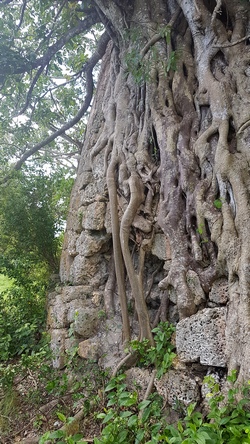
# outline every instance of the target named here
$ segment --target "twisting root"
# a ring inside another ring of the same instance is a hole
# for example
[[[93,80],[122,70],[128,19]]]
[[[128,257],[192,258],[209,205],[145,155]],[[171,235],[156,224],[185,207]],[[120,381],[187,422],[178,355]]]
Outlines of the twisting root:
[[[132,289],[132,293],[134,298],[140,327],[140,339],[147,338],[152,346],[154,343],[149,320],[148,312],[143,292],[142,277],[141,271],[143,267],[142,262],[144,259],[145,252],[141,251],[140,258],[139,273],[136,274],[129,249],[129,241],[130,229],[137,211],[144,199],[143,185],[139,176],[133,172],[128,181],[130,188],[130,202],[123,216],[121,223],[120,235],[122,252],[130,283]]]
[[[216,17],[217,14],[221,13],[221,10],[220,9],[222,5],[222,0],[216,0],[216,5],[213,12],[211,22],[212,28],[214,25],[214,24]]]
[[[126,366],[126,368],[129,368],[134,366],[138,358],[136,351],[125,356],[118,364],[115,368],[112,373],[112,377],[115,377],[119,371],[122,367]]]
[[[107,173],[107,185],[109,194],[110,204],[111,217],[112,233],[113,245],[115,268],[116,276],[117,280],[118,292],[120,299],[121,308],[123,325],[123,340],[127,343],[130,339],[130,328],[127,305],[127,301],[125,287],[124,266],[121,249],[119,233],[119,224],[117,202],[117,192],[115,178],[115,169],[117,165],[118,161],[117,156],[113,154],[112,159],[108,168]]]
[[[109,314],[114,315],[115,310],[114,305],[114,294],[116,281],[115,274],[115,269],[114,256],[112,256],[109,266],[109,276],[105,286],[104,293],[104,299],[105,311],[108,318],[111,315]]]

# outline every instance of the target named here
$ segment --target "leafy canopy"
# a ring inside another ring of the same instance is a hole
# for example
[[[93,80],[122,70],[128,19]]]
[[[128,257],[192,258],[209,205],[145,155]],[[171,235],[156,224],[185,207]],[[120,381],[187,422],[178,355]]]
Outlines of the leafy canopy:
[[[92,73],[100,57],[91,61],[91,56],[94,52],[102,28],[98,23],[99,19],[88,1],[18,0],[14,1],[7,0],[0,2],[0,133],[1,143],[0,160],[2,181],[8,177],[13,168],[18,170],[27,159],[36,153],[36,162],[40,160],[51,162],[70,162],[81,151],[85,125],[84,120],[80,118],[86,112],[91,101],[93,90]],[[87,82],[87,67],[91,73],[91,81]]]

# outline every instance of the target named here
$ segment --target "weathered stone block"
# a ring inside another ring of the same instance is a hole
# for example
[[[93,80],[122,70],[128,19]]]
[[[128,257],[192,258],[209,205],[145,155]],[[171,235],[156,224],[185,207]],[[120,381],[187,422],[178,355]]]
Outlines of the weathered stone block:
[[[75,209],[71,209],[68,216],[67,223],[67,227],[70,227],[70,231],[71,230],[74,232],[80,233],[82,230],[82,224],[81,226],[82,218],[82,214],[85,210],[86,212],[86,207],[81,206],[78,210],[77,206]]]
[[[80,285],[76,286],[68,286],[62,287],[62,296],[61,296],[63,303],[66,303],[75,300],[81,300],[85,301],[86,299],[90,299],[92,296],[93,290],[91,286],[89,285]]]
[[[65,305],[61,303],[61,297],[59,297],[55,304],[49,306],[48,308],[47,321],[47,325],[49,329],[58,329],[63,328],[68,326],[67,321],[67,316],[66,309]]]
[[[152,230],[152,224],[150,221],[139,215],[136,215],[132,223],[132,224],[135,228],[139,229],[143,232],[146,233],[150,233]]]
[[[205,365],[222,367],[226,366],[225,347],[225,322],[226,314],[224,306],[219,308],[207,308],[202,310],[196,314],[182,320],[177,324],[176,331],[176,345],[179,358],[184,362],[193,362],[200,361],[201,364]]]
[[[65,350],[69,355],[70,351],[76,347],[78,347],[80,340],[80,339],[73,337],[75,336],[71,336],[65,339]]]
[[[98,308],[85,307],[83,308],[79,308],[75,314],[75,318],[74,322],[72,326],[73,326],[74,333],[75,333],[85,339],[87,339],[94,335],[97,327],[98,321],[98,315],[99,311]]]
[[[188,270],[187,275],[186,273],[187,284],[194,298],[194,302],[197,306],[201,304],[206,301],[206,298],[203,290],[200,284],[200,281],[198,275],[192,270]]]
[[[158,233],[157,233],[154,238],[153,244],[152,247],[152,254],[156,256],[160,259],[165,261],[171,259],[171,252],[170,245],[169,241],[164,234]]]
[[[78,254],[76,250],[76,243],[79,236],[75,231],[71,230],[69,231],[67,231],[68,241],[68,250],[67,248],[68,254],[72,257],[74,257]]]
[[[89,184],[93,181],[93,176],[92,171],[84,171],[78,175],[79,179],[78,177],[79,183],[79,185],[78,185],[80,189],[83,189]]]
[[[89,283],[91,278],[95,276],[98,270],[100,261],[100,256],[94,256],[87,258],[81,255],[78,255],[74,260],[70,269],[70,280],[72,284],[77,286],[78,285],[87,284]]]
[[[78,353],[81,358],[88,359],[92,360],[97,361],[100,355],[100,344],[96,340],[88,339],[84,341],[82,341],[80,342],[78,348]]]
[[[126,381],[128,388],[131,392],[135,391],[135,389],[138,391],[139,395],[139,400],[141,400],[142,401],[145,395],[150,379],[151,375],[148,369],[142,369],[135,367],[132,368],[127,370],[126,373]]]
[[[196,380],[191,378],[190,375],[183,373],[183,371],[175,370],[170,370],[165,374],[164,374],[160,380],[156,379],[154,383],[156,388],[158,392],[164,399],[168,404],[172,406],[176,406],[176,403],[179,402],[187,406],[188,405],[193,402],[198,402],[200,399],[200,394],[199,385]]]
[[[110,238],[110,234],[100,234],[102,233],[95,234],[91,234],[87,231],[83,231],[79,237],[76,243],[76,251],[83,256],[88,257],[100,251],[105,245],[106,244],[108,248],[109,246],[108,242]]]
[[[92,203],[88,205],[87,210],[82,220],[82,227],[87,230],[96,230],[98,231],[104,229],[104,225],[106,208],[106,204],[107,203],[98,201]]]
[[[119,362],[124,357],[122,351],[123,350],[122,343],[122,323],[119,315],[111,319],[106,320],[105,324],[101,324],[101,328],[99,327],[98,331],[98,335],[101,341],[101,355],[98,364],[103,368],[109,368],[114,369]]]
[[[51,331],[51,349],[53,353],[53,358],[52,360],[54,369],[55,368],[59,368],[59,369],[64,367],[66,362],[65,349],[65,342],[67,335],[68,331],[65,327],[65,329],[55,329]]]
[[[47,297],[47,303],[48,305],[52,305],[56,303],[58,295],[59,296],[61,297],[62,289],[62,287],[57,287],[54,291],[50,292]]]
[[[229,296],[228,282],[227,279],[222,278],[217,280],[213,283],[211,290],[209,294],[209,300],[217,304],[225,304],[228,302]]]
[[[179,318],[178,307],[175,305],[170,305],[169,309],[168,318],[169,322],[174,325],[176,325],[179,320]]]
[[[78,208],[81,206],[87,206],[95,201],[95,197],[98,191],[97,188],[97,183],[95,182],[96,183],[91,183],[87,185],[82,189],[79,190],[80,202]]]
[[[64,250],[63,250],[61,255],[60,266],[60,279],[62,283],[67,282],[69,281],[70,277],[70,269],[72,265],[74,259],[73,257],[69,255],[68,251]]]
[[[86,307],[87,309],[88,304],[85,300],[77,299],[74,300],[67,303],[67,320],[69,324],[73,323],[77,317],[80,310],[84,311]]]
[[[104,225],[107,233],[111,234],[112,232],[111,216],[110,209],[110,204],[108,201],[107,205],[105,217]]]

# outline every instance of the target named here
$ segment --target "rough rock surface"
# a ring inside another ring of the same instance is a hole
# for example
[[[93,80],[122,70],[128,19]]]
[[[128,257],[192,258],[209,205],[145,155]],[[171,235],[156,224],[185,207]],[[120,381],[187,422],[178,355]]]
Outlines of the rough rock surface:
[[[201,286],[197,273],[196,273],[192,270],[188,270],[187,275],[186,273],[187,284],[193,295],[194,299],[195,305],[199,306],[200,304],[205,303],[206,299],[205,294]]]
[[[128,369],[126,372],[126,381],[128,389],[133,392],[133,391],[137,391],[139,396],[139,400],[142,401],[144,397],[151,377],[151,372],[147,369],[143,369],[135,367],[134,368]]]
[[[199,361],[201,364],[211,366],[225,367],[226,365],[225,345],[226,309],[223,307],[219,308],[207,308],[202,310],[188,318],[182,320],[177,324],[176,333],[176,345],[179,358],[184,362],[194,362]]]
[[[101,367],[114,369],[121,359],[124,354],[122,343],[122,324],[120,316],[115,315],[112,319],[105,320],[98,333],[97,338],[92,338],[96,340],[98,338],[100,345],[101,354],[100,355],[99,363]]]
[[[65,351],[66,349],[65,342],[68,335],[68,330],[65,328],[61,329],[53,329],[51,332],[51,348],[53,355],[53,366],[56,368],[63,368],[65,364],[66,360]]]
[[[200,399],[200,391],[198,378],[190,377],[190,375],[182,370],[170,370],[165,374],[164,374],[160,380],[156,379],[154,383],[156,388],[158,392],[164,399],[167,403],[173,407],[177,407],[179,403],[180,403],[186,406],[193,402],[198,402]]]
[[[229,297],[228,282],[226,279],[221,278],[214,282],[212,286],[211,290],[209,294],[209,300],[219,305],[225,305],[228,301]]]
[[[99,312],[98,308],[85,307],[78,309],[75,313],[75,318],[73,324],[73,330],[78,337],[83,337],[81,338],[87,339],[94,335],[95,334],[98,322],[98,312]]]
[[[85,359],[89,359],[92,360],[97,361],[100,355],[100,344],[96,341],[93,339],[87,339],[87,340],[79,342],[78,352],[79,356]]]
[[[82,227],[86,230],[94,230],[99,231],[103,229],[104,227],[105,214],[106,208],[106,204],[103,202],[97,201],[87,206],[87,209],[82,218]]]
[[[153,244],[152,247],[152,254],[156,256],[160,259],[165,261],[171,259],[171,254],[170,245],[168,239],[163,234],[157,233],[154,238]]]

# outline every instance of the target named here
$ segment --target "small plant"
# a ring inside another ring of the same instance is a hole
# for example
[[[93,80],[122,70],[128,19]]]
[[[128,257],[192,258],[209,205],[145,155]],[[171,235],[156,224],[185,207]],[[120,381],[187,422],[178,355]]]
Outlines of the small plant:
[[[138,353],[139,357],[139,364],[146,366],[154,365],[157,370],[156,378],[160,378],[171,367],[173,360],[176,356],[176,355],[173,351],[175,347],[171,342],[172,336],[175,330],[175,327],[167,322],[160,322],[157,327],[152,330],[154,336],[155,346],[149,346],[149,341],[145,339],[141,342],[136,340],[130,342],[130,348]]]
[[[40,414],[38,414],[35,419],[33,423],[34,428],[39,430],[43,425],[45,420],[44,416]]]
[[[149,80],[150,76],[150,65],[148,61],[142,57],[138,48],[132,48],[125,56],[125,60],[128,72],[131,73],[134,79],[137,84],[140,84]]]
[[[220,199],[215,199],[213,203],[215,208],[220,209],[222,208],[222,200]]]
[[[137,391],[132,392],[128,391],[125,381],[127,375],[121,374],[111,380],[105,389],[108,399],[107,406],[102,413],[96,415],[97,419],[102,419],[102,423],[104,427],[100,438],[94,438],[94,444],[109,444],[113,443],[117,444],[152,443],[157,443],[157,436],[162,424],[157,422],[161,415],[162,403],[162,399],[156,394],[151,395],[150,398],[139,403]]]
[[[58,431],[50,432],[46,432],[39,441],[39,444],[47,444],[48,442],[52,443],[63,444],[77,444],[75,443],[82,444],[87,444],[87,443],[83,438],[82,434],[77,433],[77,434],[72,435],[68,435],[66,431],[62,430],[56,430]]]
[[[205,243],[209,242],[208,241],[208,239],[209,238],[205,237],[206,231],[205,226],[202,222],[200,225],[199,223],[197,230],[196,230],[198,234],[199,234],[202,239],[200,243],[200,244]]]
[[[107,314],[106,314],[105,310],[99,310],[98,314],[98,318],[101,319],[106,319],[107,318]]]

